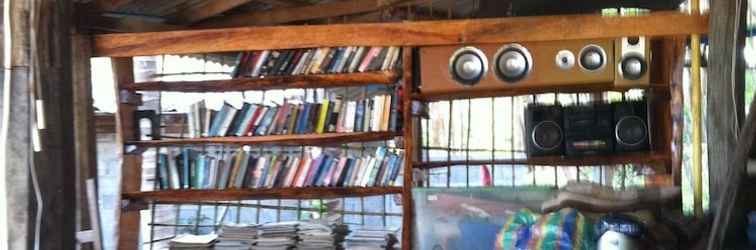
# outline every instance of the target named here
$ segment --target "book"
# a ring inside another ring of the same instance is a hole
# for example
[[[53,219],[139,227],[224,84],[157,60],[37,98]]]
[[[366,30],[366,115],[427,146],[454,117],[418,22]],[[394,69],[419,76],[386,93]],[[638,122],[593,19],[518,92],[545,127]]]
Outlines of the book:
[[[353,126],[354,132],[363,132],[364,130],[363,131],[364,122],[363,122],[365,115],[365,104],[364,99],[362,100],[358,100],[356,103],[355,115],[354,120],[354,124]]]
[[[246,117],[248,112],[251,107],[251,104],[247,103],[242,104],[242,108],[236,111],[234,117],[229,125],[225,134],[227,136],[236,136],[238,129],[238,128],[242,126],[242,123]]]
[[[278,107],[270,107],[263,118],[258,126],[254,134],[255,135],[262,136],[267,135],[268,128],[271,124],[273,121],[273,119],[276,114],[278,110]]]
[[[241,188],[243,187],[243,183],[247,175],[248,164],[250,158],[250,154],[247,150],[243,150],[239,152],[240,155],[238,167],[238,170],[235,176],[234,183],[234,187],[237,188]]]
[[[380,68],[388,52],[388,47],[381,47],[380,51],[376,54],[376,56],[371,59],[365,71],[375,71],[380,70]]]
[[[328,99],[324,99],[319,112],[318,119],[315,131],[316,133],[321,134],[323,133],[325,128],[326,120],[328,113],[328,109],[330,101]]]
[[[360,64],[364,56],[369,49],[368,47],[359,47],[354,54],[354,56],[351,61],[347,69],[348,74],[349,73],[353,73],[357,71]]]
[[[249,106],[239,123],[237,128],[235,132],[234,133],[235,136],[244,136],[246,131],[248,131],[249,128],[251,124],[252,124],[255,117],[255,114],[259,113],[260,109],[259,111],[260,106],[256,104],[253,104],[245,103],[245,105],[249,104]]]
[[[299,110],[302,108],[302,104],[297,104],[292,106],[290,114],[288,118],[287,119],[287,124],[282,134],[294,134],[296,126],[296,122],[298,117]]]
[[[177,165],[176,155],[173,150],[168,150],[166,157],[167,157],[169,180],[170,189],[172,189],[176,190],[181,188],[179,176],[179,169]]]
[[[365,55],[362,59],[358,68],[358,72],[366,72],[366,71],[370,65],[371,62],[377,57],[381,50],[381,47],[371,47],[369,51]]]
[[[254,65],[251,74],[252,77],[259,77],[263,66],[267,61],[270,55],[270,51],[268,50],[263,50],[253,64]]]
[[[355,118],[356,113],[357,103],[356,101],[348,101],[347,104],[345,115],[344,127],[343,132],[354,132]]]
[[[166,154],[160,153],[158,156],[158,167],[157,172],[158,188],[161,189],[169,189],[169,184],[168,163],[168,157]]]

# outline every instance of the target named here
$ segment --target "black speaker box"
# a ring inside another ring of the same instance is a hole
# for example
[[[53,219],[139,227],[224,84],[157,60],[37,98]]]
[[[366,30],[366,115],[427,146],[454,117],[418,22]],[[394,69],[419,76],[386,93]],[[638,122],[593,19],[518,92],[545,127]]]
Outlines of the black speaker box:
[[[612,104],[597,102],[586,105],[580,105],[564,107],[565,152],[567,156],[577,157],[591,155],[604,155],[613,153],[614,149],[613,129],[614,129],[613,123]]]
[[[614,130],[615,148],[616,153],[627,152],[646,151],[650,149],[649,141],[650,137],[650,133],[648,123],[648,109],[647,102],[644,98],[643,100],[628,101],[615,103],[613,104],[614,114],[614,122],[615,126]]]
[[[563,147],[564,135],[562,127],[563,116],[562,111],[562,107],[558,105],[529,104],[525,111],[525,124],[526,130],[525,139],[527,150],[527,155],[531,157],[534,156],[559,155],[563,155]]]

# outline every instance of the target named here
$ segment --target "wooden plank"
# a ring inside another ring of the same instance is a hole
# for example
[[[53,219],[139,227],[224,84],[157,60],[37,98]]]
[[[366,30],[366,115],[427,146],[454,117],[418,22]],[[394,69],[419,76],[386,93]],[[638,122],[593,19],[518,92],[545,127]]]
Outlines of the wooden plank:
[[[92,94],[91,67],[90,60],[85,59],[91,57],[91,45],[90,41],[91,37],[87,35],[75,34],[72,37],[71,50],[72,58],[83,58],[78,60],[72,60],[72,82],[73,116],[75,163],[77,198],[77,231],[89,230],[99,226],[97,221],[90,220],[93,216],[98,214],[96,205],[93,210],[89,205],[88,186],[89,180],[96,186],[97,174],[96,133],[94,119],[94,110]],[[99,233],[97,236],[98,242],[95,243],[95,249],[102,249],[96,246],[99,244]],[[98,197],[93,197],[96,201]]]
[[[645,152],[641,153],[631,153],[614,155],[592,156],[588,156],[580,158],[570,158],[562,156],[545,156],[515,159],[477,160],[472,160],[468,161],[464,160],[442,161],[434,162],[424,162],[414,164],[415,168],[427,169],[460,165],[488,165],[492,164],[511,165],[550,166],[587,166],[608,165],[631,164],[637,164],[666,166],[670,160],[668,155],[661,153],[652,153]]]
[[[265,11],[256,11],[226,16],[199,24],[199,27],[206,28],[211,28],[234,27],[256,25],[270,25],[287,23],[306,20],[328,18],[356,14],[375,11],[402,4],[410,0],[347,0],[345,1],[336,1],[318,4],[287,8],[275,8]]]
[[[87,203],[89,211],[93,211],[89,215],[91,223],[91,230],[92,234],[90,238],[92,239],[93,247],[94,250],[102,250],[102,233],[101,228],[99,208],[98,203],[99,198],[98,195],[96,178],[93,178],[86,180],[87,199]]]
[[[191,24],[217,15],[235,8],[245,4],[251,2],[251,0],[225,0],[223,1],[208,1],[204,4],[197,5],[192,8],[180,11],[173,19],[173,23],[184,24]]]
[[[743,56],[743,50],[745,42],[745,29],[747,6],[745,0],[737,1],[712,1],[710,8],[711,16],[716,17],[710,20],[711,33],[708,38],[710,44],[707,70],[708,76],[706,88],[706,123],[709,176],[710,209],[716,214],[714,224],[709,240],[709,249],[730,249],[742,239],[742,234],[746,229],[745,210],[753,208],[746,207],[748,199],[753,203],[753,195],[739,193],[742,183],[747,156],[753,145],[754,117],[750,117],[741,132],[740,125],[744,121],[742,107],[744,106],[745,62]],[[750,116],[754,115],[754,106],[751,104]]]
[[[628,87],[615,86],[613,82],[608,83],[586,84],[573,84],[549,86],[524,86],[521,88],[505,88],[492,90],[490,89],[469,89],[462,91],[447,92],[431,93],[416,93],[412,95],[415,100],[429,101],[450,100],[471,98],[494,97],[516,96],[558,92],[559,93],[584,93],[610,91],[626,91],[632,89],[644,89],[651,90],[660,95],[664,96],[668,96],[669,88],[667,84],[650,84],[648,88]]]
[[[414,185],[413,179],[413,162],[415,162],[415,137],[414,120],[412,114],[412,95],[414,86],[413,71],[413,47],[404,47],[402,57],[403,72],[402,81],[402,112],[404,140],[405,159],[403,169],[403,173],[402,207],[403,211],[402,236],[401,249],[412,250],[414,215],[414,205],[412,197],[412,189]]]
[[[675,12],[658,12],[647,16],[629,17],[604,17],[597,15],[573,15],[482,19],[391,23],[257,27],[161,32],[155,33],[111,34],[95,36],[94,44],[95,56],[119,57],[145,55],[205,53],[271,49],[343,46],[411,46],[446,45],[472,43],[495,43],[584,39],[612,38],[637,35],[658,36],[677,35],[708,32],[708,16],[687,15]]]
[[[324,199],[344,197],[358,197],[388,194],[397,194],[402,192],[402,187],[308,187],[306,188],[281,188],[259,189],[240,189],[218,190],[171,190],[144,192],[139,192],[125,193],[123,198],[134,200],[154,202],[181,202],[204,201],[229,201],[259,199]]]
[[[170,24],[160,22],[141,19],[125,17],[120,18],[108,16],[94,16],[87,19],[87,21],[80,24],[83,28],[91,30],[107,32],[108,33],[122,33],[145,32],[149,32],[172,31],[186,29],[188,28],[186,26]]]
[[[95,0],[94,2],[96,10],[103,12],[108,12],[113,11],[132,2],[134,0]]]
[[[287,76],[272,76],[261,78],[241,78],[221,80],[193,81],[178,81],[168,82],[164,81],[142,82],[127,86],[124,89],[135,91],[159,91],[202,92],[216,92],[239,91],[285,89],[300,88],[329,88],[338,87],[361,86],[376,84],[394,84],[400,75],[399,71],[382,71],[380,72],[373,72],[342,74],[305,75]]]
[[[121,88],[134,82],[133,60],[130,56],[125,58],[116,58],[112,59],[112,64],[116,94],[116,100],[118,104],[118,108],[116,116],[116,143],[120,145],[129,140],[134,140],[133,113],[136,109],[136,106],[123,103],[121,99]],[[123,250],[138,249],[139,245],[140,210],[125,210],[119,207],[118,238],[117,248]],[[142,156],[138,155],[127,154],[123,146],[118,153],[122,156],[121,171],[121,192],[138,192],[141,190]],[[124,90],[122,90],[128,95],[134,93]]]
[[[401,132],[354,132],[352,133],[336,133],[314,134],[290,135],[275,135],[263,136],[241,137],[211,137],[178,139],[169,139],[141,141],[128,141],[126,144],[144,147],[155,147],[185,145],[200,144],[226,144],[251,145],[329,145],[359,142],[390,140],[397,136],[401,136]]]

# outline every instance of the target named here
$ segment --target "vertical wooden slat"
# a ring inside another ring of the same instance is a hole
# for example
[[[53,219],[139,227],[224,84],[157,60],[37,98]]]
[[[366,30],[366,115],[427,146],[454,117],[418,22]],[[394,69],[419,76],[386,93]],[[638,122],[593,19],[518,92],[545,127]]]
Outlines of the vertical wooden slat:
[[[121,87],[134,83],[134,75],[132,58],[129,57],[125,58],[113,58],[112,63],[113,73],[115,78],[116,98],[118,105],[118,110],[116,116],[116,139],[117,145],[124,145],[123,143],[134,138],[134,130],[139,128],[134,128],[133,123],[133,113],[137,107],[130,104],[124,103],[124,97],[121,93]],[[119,220],[118,243],[118,249],[136,249],[139,245],[140,210],[121,210]],[[128,154],[123,146],[119,152],[122,156],[121,181],[121,192],[123,193],[140,191],[142,157],[138,154]]]
[[[405,160],[403,180],[402,204],[403,212],[402,249],[407,250],[412,250],[412,241],[414,217],[414,212],[412,195],[413,179],[413,164],[416,160],[414,150],[415,143],[414,140],[414,122],[412,114],[412,99],[413,79],[412,75],[413,71],[412,47],[404,47],[402,60],[403,64],[403,74],[402,78],[403,96],[403,123],[404,140]]]
[[[100,225],[94,225],[95,221],[90,221],[90,214],[97,214],[97,211],[90,210],[88,195],[88,181],[93,182],[92,189],[93,194],[97,195],[97,177],[96,140],[94,121],[94,113],[91,83],[91,67],[89,58],[91,57],[91,37],[86,35],[78,34],[72,36],[72,44],[71,48],[72,58],[79,58],[73,61],[72,66],[73,109],[75,152],[75,158],[77,175],[77,219],[77,230],[79,231],[96,228]]]

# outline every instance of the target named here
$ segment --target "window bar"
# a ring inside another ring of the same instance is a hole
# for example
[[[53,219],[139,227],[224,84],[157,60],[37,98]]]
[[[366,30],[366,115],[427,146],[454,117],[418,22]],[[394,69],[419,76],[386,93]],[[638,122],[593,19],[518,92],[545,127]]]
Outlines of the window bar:
[[[425,119],[426,126],[424,142],[425,146],[424,150],[426,155],[425,160],[429,162],[431,161],[430,156],[430,148],[429,150],[430,143],[430,139],[431,141],[429,130],[430,132],[430,117],[427,118],[429,119]],[[425,187],[430,187],[430,177],[429,172],[431,172],[427,169],[426,169],[424,170],[423,170],[427,176],[425,181],[426,183]],[[402,185],[406,185],[408,184],[404,184]],[[404,173],[407,174],[409,173]]]
[[[219,229],[220,224],[218,222],[218,212],[219,208],[217,204],[216,203],[213,207],[214,210],[213,215],[213,224],[215,225],[214,230],[215,231],[217,232]]]
[[[156,167],[154,173],[153,190],[158,191],[160,190],[161,179],[167,177],[160,175],[159,167],[160,161],[160,147],[154,148],[155,156],[155,163]],[[157,126],[162,126],[162,91],[158,91],[157,117],[159,121]],[[150,208],[151,223],[155,223],[156,211],[156,205],[153,203],[151,203]],[[149,246],[150,250],[154,247],[152,242],[154,239],[155,230],[155,226],[150,225],[150,242]],[[161,72],[164,72],[164,63],[161,66]],[[156,135],[151,134],[151,136],[153,139]],[[154,131],[156,129],[151,127],[151,131]],[[160,131],[161,127],[156,130]],[[136,129],[141,129],[140,127]]]
[[[468,110],[467,115],[466,143],[465,147],[466,151],[466,187],[469,188],[470,186],[470,170],[469,159],[470,161],[469,152],[470,144],[471,122],[471,99],[469,98],[466,100],[468,101],[467,106]],[[465,125],[463,121],[460,118],[462,126],[463,125]]]
[[[257,208],[255,211],[256,214],[255,219],[255,223],[258,224],[260,223],[261,212],[262,208]],[[262,104],[260,105],[265,105],[266,96],[267,92],[268,91],[264,90],[260,93],[262,94],[260,103]],[[262,157],[264,153],[263,150],[263,146],[259,146],[259,156]],[[237,208],[237,217],[239,217],[241,213],[241,208]],[[254,203],[261,205],[261,200],[254,200]],[[305,89],[306,92],[309,89]],[[239,220],[237,218],[237,224]]]
[[[491,144],[491,161],[490,165],[491,171],[491,186],[496,186],[495,177],[495,172],[496,166],[494,163],[495,159],[496,145],[496,141],[495,116],[495,98],[491,96]]]
[[[199,234],[199,226],[201,219],[201,215],[202,205],[198,205],[197,208],[196,212],[196,216],[194,228],[194,232],[195,234]]]
[[[447,138],[447,163],[451,163],[451,150],[452,132],[453,122],[452,124],[453,107],[454,101],[450,100],[449,103],[448,121]],[[446,180],[447,188],[450,187],[451,181],[451,164],[447,164],[447,170],[446,174],[447,176]]]
[[[515,151],[515,147],[514,122],[515,120],[514,115],[515,97],[510,97],[510,137],[511,135],[510,142],[510,147],[511,151],[510,155],[510,159],[514,162],[515,156],[514,149]],[[511,178],[511,184],[513,188],[516,186],[516,173],[515,168],[516,168],[514,164],[511,165],[511,169],[512,173]]]

